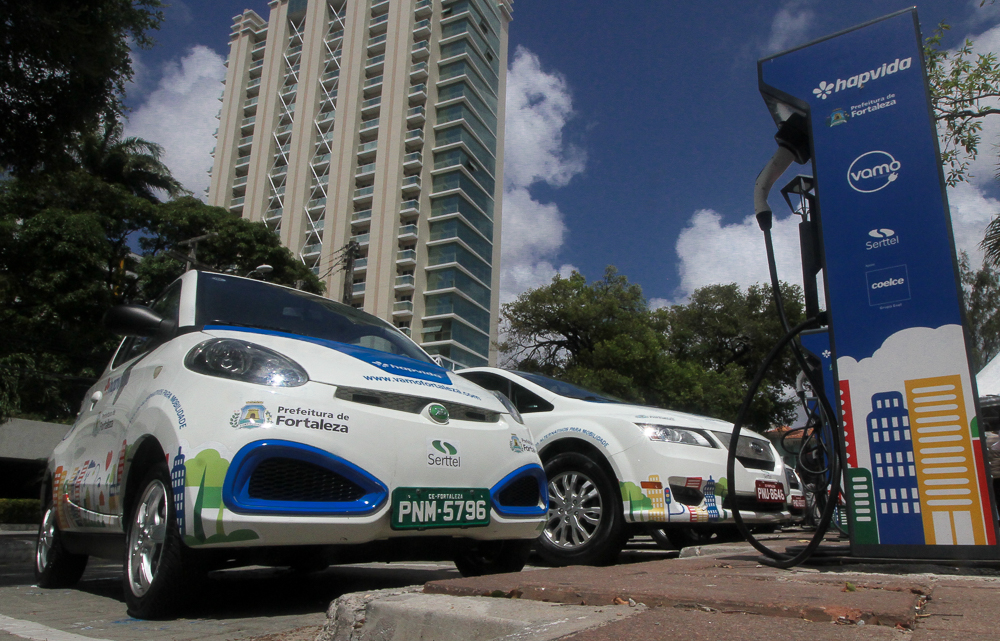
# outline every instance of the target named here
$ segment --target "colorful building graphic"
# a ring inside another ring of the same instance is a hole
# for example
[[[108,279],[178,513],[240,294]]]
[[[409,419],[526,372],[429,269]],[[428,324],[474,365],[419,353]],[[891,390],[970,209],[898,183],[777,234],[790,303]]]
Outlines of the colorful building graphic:
[[[878,525],[881,544],[923,544],[921,508],[910,426],[910,420],[900,392],[890,391],[873,395],[871,399],[872,409],[866,419]]]
[[[716,503],[716,483],[712,477],[706,482],[704,490],[705,500],[705,508],[707,512],[709,520],[714,521],[720,519],[720,510]]]
[[[672,522],[676,521],[704,523],[726,518],[727,512],[719,506],[727,491],[727,483],[725,479],[715,480],[711,478],[705,480],[700,477],[675,477],[671,480],[676,484],[695,490],[703,494],[704,498],[703,504],[699,506],[689,506],[673,501],[669,484],[662,481],[658,475],[649,475],[647,480],[637,485],[630,482],[622,482],[620,486],[625,509],[625,514],[627,522]]]
[[[205,449],[186,461],[184,476],[185,488],[197,488],[191,514],[192,533],[183,537],[188,546],[259,539],[258,534],[252,530],[242,529],[226,533],[224,526],[224,516],[225,510],[222,498],[222,486],[230,463],[214,449]]]
[[[847,490],[852,499],[849,503],[850,509],[850,517],[853,523],[852,535],[854,540],[861,544],[877,544],[879,540],[878,524],[876,518],[875,494],[870,472],[863,468],[853,468],[846,470],[847,482]]]
[[[185,533],[185,487],[186,475],[185,458],[179,446],[177,455],[174,459],[171,474],[171,481],[176,520],[179,533],[183,536]]]
[[[906,395],[916,442],[915,473],[920,483],[923,529],[927,544],[946,545],[994,545],[992,527],[987,530],[983,505],[989,505],[988,497],[983,499],[977,472],[975,448],[980,448],[978,432],[971,434],[961,380],[958,374],[905,381]]]
[[[858,467],[857,441],[858,437],[855,430],[851,398],[850,383],[846,380],[839,382],[840,410],[844,428],[845,448],[847,460],[847,467]]]
[[[649,520],[656,521],[662,521],[669,520],[669,516],[665,509],[666,502],[663,492],[663,484],[661,483],[658,475],[649,475],[648,480],[640,483],[644,493],[651,500],[651,507],[649,513]]]

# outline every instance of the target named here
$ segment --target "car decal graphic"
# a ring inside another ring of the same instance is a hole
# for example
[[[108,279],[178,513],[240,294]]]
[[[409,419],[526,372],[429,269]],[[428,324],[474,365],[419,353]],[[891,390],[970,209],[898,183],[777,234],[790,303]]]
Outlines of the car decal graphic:
[[[332,349],[367,363],[391,374],[449,385],[453,385],[446,369],[435,364],[422,362],[411,358],[368,348],[330,340],[271,330],[221,325],[212,325],[204,327],[205,331],[218,330],[235,331],[283,337],[312,343]]]

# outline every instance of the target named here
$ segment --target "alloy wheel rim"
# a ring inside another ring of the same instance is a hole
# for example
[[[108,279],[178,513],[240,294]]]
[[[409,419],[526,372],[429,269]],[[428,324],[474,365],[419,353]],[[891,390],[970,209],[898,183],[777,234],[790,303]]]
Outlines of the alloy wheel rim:
[[[128,577],[131,590],[135,596],[141,597],[147,592],[154,580],[160,564],[166,538],[168,506],[166,490],[162,482],[156,480],[147,487],[135,511],[129,536],[128,549]]]
[[[579,471],[561,472],[549,480],[548,489],[550,503],[547,522],[544,533],[546,540],[555,547],[565,550],[579,548],[588,544],[596,533],[602,521],[603,507],[599,491],[592,479]]]
[[[50,506],[46,511],[40,528],[36,550],[36,566],[39,573],[44,572],[48,566],[54,547],[56,531],[55,514],[54,509]]]

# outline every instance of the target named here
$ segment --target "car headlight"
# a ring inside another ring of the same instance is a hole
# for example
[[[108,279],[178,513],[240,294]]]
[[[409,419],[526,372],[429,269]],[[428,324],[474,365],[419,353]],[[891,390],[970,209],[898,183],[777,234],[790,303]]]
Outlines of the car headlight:
[[[504,406],[516,422],[523,425],[524,423],[520,413],[510,400],[502,393],[494,390],[493,393]]]
[[[685,444],[713,448],[715,447],[708,438],[698,431],[692,429],[652,424],[636,423],[650,440],[655,441]]]
[[[198,373],[256,384],[280,387],[292,387],[304,385],[309,380],[308,375],[300,365],[276,351],[248,342],[231,339],[222,338],[209,340],[199,344],[188,353],[184,361],[187,368]]]

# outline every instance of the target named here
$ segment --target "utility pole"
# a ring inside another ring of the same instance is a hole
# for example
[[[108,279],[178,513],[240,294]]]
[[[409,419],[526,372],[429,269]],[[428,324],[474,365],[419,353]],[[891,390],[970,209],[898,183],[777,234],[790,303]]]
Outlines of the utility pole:
[[[198,242],[204,240],[218,236],[219,232],[209,232],[209,233],[178,242],[176,246],[186,246],[191,247],[185,261],[185,272],[190,270],[192,266],[196,266],[199,264],[196,258],[196,250]]]
[[[360,246],[357,241],[351,240],[343,249],[344,253],[341,259],[345,273],[343,291],[343,303],[350,305],[353,298],[353,277],[355,260],[360,256]]]

